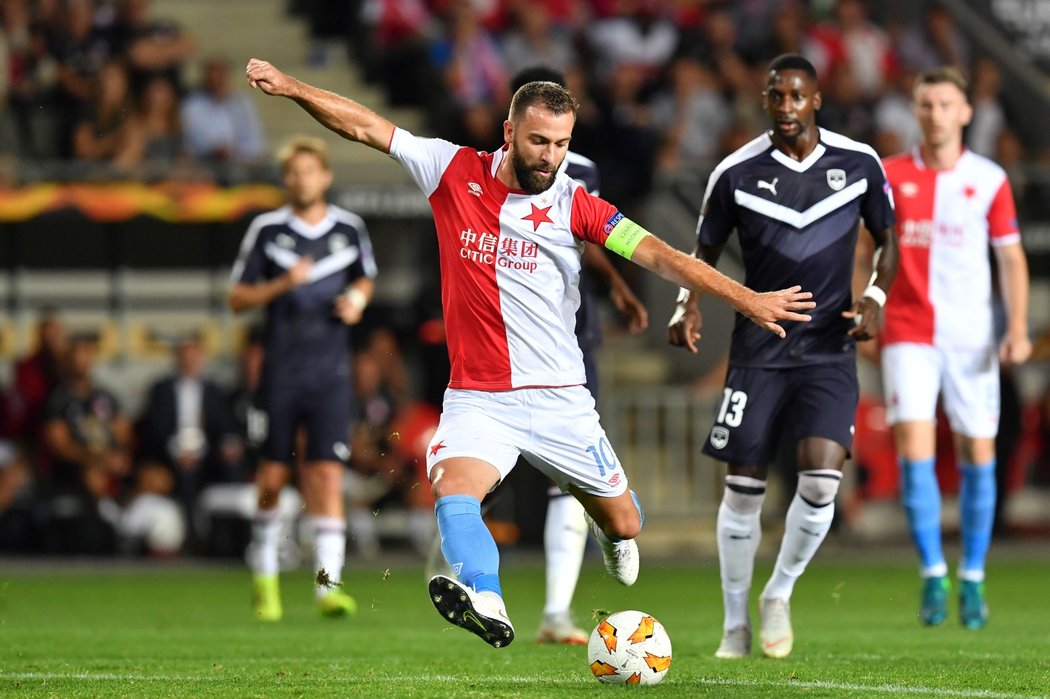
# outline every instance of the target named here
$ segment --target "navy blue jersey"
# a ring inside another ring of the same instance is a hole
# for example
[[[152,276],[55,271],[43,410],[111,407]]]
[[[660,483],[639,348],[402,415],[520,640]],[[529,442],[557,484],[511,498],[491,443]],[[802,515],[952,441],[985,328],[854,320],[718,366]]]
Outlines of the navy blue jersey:
[[[854,321],[840,316],[853,305],[851,285],[860,218],[871,231],[881,231],[895,224],[892,197],[879,157],[870,147],[821,128],[819,144],[809,156],[799,163],[775,148],[768,133],[752,141],[722,161],[710,177],[697,229],[698,243],[710,246],[723,246],[735,228],[739,236],[745,268],[745,285],[759,292],[772,291],[798,285],[812,293],[816,305],[809,323],[782,322],[788,336],[782,340],[737,313],[730,351],[730,365],[777,368],[819,363],[853,355],[856,343],[847,334]]]
[[[325,218],[312,226],[296,216],[288,206],[257,216],[249,226],[231,275],[235,283],[255,284],[279,277],[284,274],[302,258],[309,256],[314,261],[308,281],[274,299],[267,308],[265,336],[265,373],[274,381],[297,381],[335,371],[346,376],[349,350],[349,327],[334,314],[334,301],[350,283],[363,277],[375,277],[377,270],[367,230],[361,217],[329,204]]]
[[[599,316],[594,299],[585,280],[579,286],[581,301],[577,311],[575,332],[580,348],[586,352],[601,344],[602,336]],[[569,177],[580,182],[589,194],[599,197],[600,183],[597,165],[592,160],[568,150],[562,167]]]

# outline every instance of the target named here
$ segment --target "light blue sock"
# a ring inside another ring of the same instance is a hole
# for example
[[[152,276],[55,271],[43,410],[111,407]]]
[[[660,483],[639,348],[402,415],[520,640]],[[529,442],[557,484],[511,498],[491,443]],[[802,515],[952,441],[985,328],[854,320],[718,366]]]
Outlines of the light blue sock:
[[[499,562],[498,548],[481,515],[480,501],[472,496],[462,495],[440,497],[436,502],[435,509],[441,540],[442,553],[459,580],[476,591],[492,591],[502,596],[498,574]]]
[[[993,458],[989,463],[976,465],[961,464],[960,511],[961,517],[962,559],[960,568],[961,574],[983,574],[993,528],[996,499],[996,480],[995,476],[996,462]]]
[[[942,547],[940,522],[941,496],[934,468],[935,460],[931,458],[916,460],[900,458],[901,474],[901,498],[908,519],[911,536],[918,551],[923,571],[940,568],[946,570]]]

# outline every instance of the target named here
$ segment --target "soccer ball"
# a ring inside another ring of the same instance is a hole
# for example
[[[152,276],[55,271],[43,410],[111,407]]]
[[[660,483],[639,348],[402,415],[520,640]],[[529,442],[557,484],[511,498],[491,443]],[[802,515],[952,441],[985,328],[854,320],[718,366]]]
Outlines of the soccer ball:
[[[600,622],[591,634],[588,645],[588,661],[592,672],[599,682],[617,684],[657,684],[663,680],[671,664],[672,656],[671,641],[662,624],[652,616],[643,612],[630,610],[613,613]]]

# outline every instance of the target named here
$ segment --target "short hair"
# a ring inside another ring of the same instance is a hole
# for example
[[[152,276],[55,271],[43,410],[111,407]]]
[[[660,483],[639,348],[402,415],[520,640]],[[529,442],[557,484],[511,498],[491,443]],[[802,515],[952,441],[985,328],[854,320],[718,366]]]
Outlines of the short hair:
[[[804,72],[812,82],[817,83],[817,73],[813,64],[803,56],[799,54],[783,54],[773,59],[769,64],[767,72],[775,72],[790,70],[794,70]]]
[[[554,82],[548,81],[533,81],[525,84],[515,92],[510,105],[509,118],[513,120],[520,118],[528,108],[534,105],[539,105],[557,115],[572,113],[575,118],[579,105],[565,87]]]
[[[551,82],[563,87],[567,87],[566,79],[563,73],[555,69],[545,65],[537,65],[522,70],[512,77],[510,83],[510,90],[512,94],[515,93],[526,84],[532,82]]]
[[[964,96],[968,96],[969,85],[965,76],[956,68],[949,66],[941,66],[921,72],[917,77],[915,82],[914,89],[918,89],[920,86],[950,83],[954,85],[961,91]]]
[[[301,153],[312,154],[319,159],[326,170],[330,169],[327,145],[322,139],[310,136],[300,135],[291,138],[278,150],[277,159],[282,172],[286,171],[292,158]]]

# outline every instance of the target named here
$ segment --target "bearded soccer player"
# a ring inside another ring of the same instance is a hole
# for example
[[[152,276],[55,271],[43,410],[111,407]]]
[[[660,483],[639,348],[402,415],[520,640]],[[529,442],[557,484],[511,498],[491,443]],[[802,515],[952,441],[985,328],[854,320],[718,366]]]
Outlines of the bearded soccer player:
[[[246,233],[233,272],[229,305],[234,312],[263,306],[266,310],[265,351],[261,382],[255,398],[260,413],[249,419],[249,438],[261,443],[261,460],[256,471],[257,511],[253,524],[249,563],[253,573],[254,612],[261,621],[278,621],[283,614],[278,586],[279,500],[281,489],[291,481],[297,430],[301,427],[306,435],[305,460],[299,478],[307,519],[314,529],[315,595],[322,614],[339,617],[356,611],[355,601],[340,588],[346,548],[346,525],[342,484],[345,464],[348,459],[351,397],[349,327],[359,322],[373,292],[376,267],[365,224],[358,216],[326,202],[325,195],[333,180],[324,141],[301,136],[290,141],[278,156],[290,202],[284,207],[256,217]]]
[[[788,657],[794,641],[789,602],[795,585],[830,529],[844,462],[849,454],[858,399],[855,340],[870,340],[878,331],[882,305],[896,273],[898,261],[892,200],[880,161],[871,147],[815,126],[821,99],[814,66],[802,56],[786,53],[770,63],[762,99],[772,128],[722,161],[709,178],[698,223],[696,255],[713,266],[734,229],[739,234],[748,287],[774,290],[786,279],[798,279],[813,292],[816,304],[811,323],[791,329],[785,342],[772,342],[738,315],[734,326],[723,398],[703,452],[729,465],[716,527],[724,605],[723,638],[715,657],[733,659],[750,655],[752,639],[749,599],[755,558],[761,535],[760,513],[766,490],[768,467],[785,432],[796,444],[799,484],[786,516],[784,533],[774,571],[759,599],[762,651],[767,657]],[[669,326],[669,342],[695,351],[702,322],[695,291],[683,291]],[[872,233],[878,256],[874,278],[858,300],[852,298],[851,283],[860,219]]]
[[[1032,351],[1027,322],[1029,278],[1012,193],[1004,170],[997,164],[963,147],[962,133],[972,116],[965,78],[953,68],[937,68],[919,75],[914,91],[914,111],[924,135],[916,150],[887,159],[885,165],[898,208],[901,273],[886,303],[882,356],[883,384],[901,470],[902,499],[921,566],[922,587],[919,620],[927,626],[945,622],[950,586],[940,531],[940,493],[935,473],[935,409],[940,395],[955,441],[961,473],[960,508],[962,551],[958,566],[960,623],[967,629],[982,629],[989,619],[984,590],[985,560],[991,538],[996,501],[995,446],[1000,406],[999,362],[1012,366],[1027,361]],[[994,253],[1008,322],[997,348],[993,319],[989,244]]]
[[[531,82],[515,93],[504,128],[505,147],[490,153],[412,135],[352,100],[297,81],[263,60],[251,59],[245,71],[249,83],[269,94],[292,98],[326,128],[388,154],[404,166],[432,204],[439,243],[443,303],[452,371],[440,423],[426,453],[443,553],[458,580],[440,574],[429,581],[429,592],[434,606],[445,620],[473,632],[494,647],[504,647],[515,639],[500,588],[497,548],[481,517],[480,500],[508,473],[520,455],[582,502],[610,572],[621,584],[633,585],[640,569],[635,537],[642,527],[643,513],[600,423],[586,383],[580,350],[572,331],[578,300],[581,240],[608,248],[678,284],[718,295],[770,333],[784,337],[779,321],[806,321],[810,294],[795,287],[759,295],[693,258],[674,250],[560,171],[575,123],[576,102],[562,86],[547,82]]]

